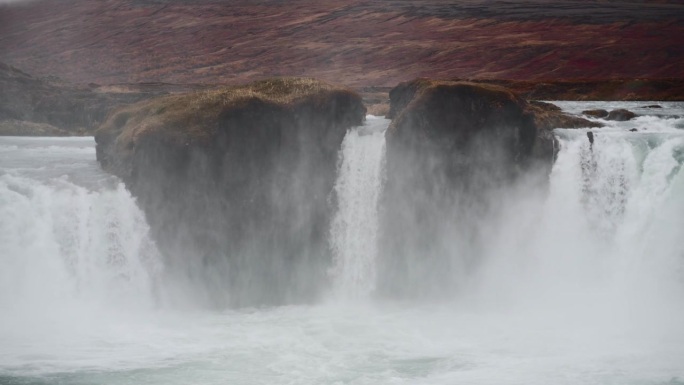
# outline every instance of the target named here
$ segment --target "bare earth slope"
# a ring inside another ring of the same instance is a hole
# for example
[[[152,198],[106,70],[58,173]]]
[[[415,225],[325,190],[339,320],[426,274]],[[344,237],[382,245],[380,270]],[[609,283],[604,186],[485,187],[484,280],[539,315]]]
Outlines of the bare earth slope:
[[[545,79],[684,78],[684,4],[674,1],[498,1],[390,0],[386,1],[332,0],[311,1],[245,0],[45,0],[0,6],[0,60],[38,76],[56,75],[73,82],[119,83],[148,82],[190,83],[240,83],[271,76],[311,76],[351,86],[392,86],[415,77],[538,80]]]

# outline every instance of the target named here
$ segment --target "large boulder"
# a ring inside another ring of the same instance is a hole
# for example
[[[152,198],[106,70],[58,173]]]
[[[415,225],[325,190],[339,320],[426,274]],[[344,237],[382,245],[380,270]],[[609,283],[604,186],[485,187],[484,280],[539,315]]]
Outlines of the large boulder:
[[[603,124],[591,121],[581,117],[567,114],[563,112],[561,108],[551,103],[536,101],[528,101],[525,110],[532,115],[536,126],[538,130],[549,132],[556,128],[588,128],[603,127]]]
[[[177,282],[185,282],[205,295],[208,302],[219,305],[238,305],[273,304],[312,299],[324,283],[330,258],[326,240],[330,215],[329,196],[334,184],[338,151],[347,129],[362,123],[366,113],[361,99],[355,92],[311,79],[290,78],[261,81],[244,86],[158,98],[122,108],[113,113],[96,133],[97,157],[103,168],[121,177],[144,210],[157,243],[168,260],[168,266]]]
[[[438,157],[447,168],[462,163],[452,158],[471,160],[495,155],[497,159],[488,159],[496,162],[497,169],[508,169],[506,173],[524,169],[536,162],[552,163],[554,145],[551,131],[556,128],[598,127],[602,125],[579,117],[565,114],[555,105],[542,102],[527,102],[508,89],[490,84],[453,81],[437,81],[426,79],[417,79],[399,85],[390,92],[391,109],[388,115],[393,121],[387,133],[388,149],[388,163],[395,153],[406,155],[405,149],[421,157]],[[497,148],[496,154],[490,152],[492,148]]]
[[[607,120],[620,121],[627,121],[637,117],[637,116],[638,115],[631,111],[624,109],[614,109],[609,112],[606,118]]]
[[[608,111],[604,109],[589,109],[591,110],[586,110],[582,111],[582,114],[592,117],[597,118],[604,118],[608,116]]]
[[[439,81],[422,78],[400,84],[390,91],[390,110],[387,117],[394,119],[387,132],[388,159],[393,158],[395,153],[405,156],[409,154],[440,159],[440,164],[450,167],[463,162],[491,160],[492,166],[511,175],[537,164],[549,165],[553,162],[554,142],[552,130],[556,128],[575,128],[598,127],[603,125],[580,117],[566,114],[555,104],[537,101],[526,101],[510,90],[493,84],[456,81]],[[494,154],[491,148],[497,148]]]
[[[466,245],[473,246],[476,238],[483,236],[473,225],[494,208],[511,191],[509,187],[523,176],[539,175],[538,182],[543,183],[553,163],[555,142],[552,130],[556,128],[590,127],[598,125],[582,118],[563,114],[557,106],[541,102],[529,103],[510,90],[490,84],[419,79],[398,86],[390,92],[392,122],[386,133],[386,179],[381,208],[381,260],[383,264],[379,289],[387,293],[417,294],[427,290],[431,295],[448,292],[448,286],[459,283],[454,278],[456,264],[454,253],[468,254]]]

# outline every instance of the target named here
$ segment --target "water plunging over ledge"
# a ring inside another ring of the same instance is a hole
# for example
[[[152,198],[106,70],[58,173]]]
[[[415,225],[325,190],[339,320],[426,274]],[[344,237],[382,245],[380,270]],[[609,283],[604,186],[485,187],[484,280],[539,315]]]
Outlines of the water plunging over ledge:
[[[213,310],[183,307],[193,299],[178,300],[180,293],[148,233],[144,217],[120,182],[98,169],[91,138],[0,138],[0,384],[286,384],[459,384],[681,384],[684,377],[684,198],[684,135],[681,117],[645,116],[597,130],[591,145],[584,130],[556,130],[560,146],[547,191],[521,183],[500,196],[500,210],[475,224],[487,235],[475,250],[480,261],[460,289],[441,300],[406,301],[374,296],[374,285],[384,266],[377,259],[377,209],[381,198],[385,120],[372,118],[347,134],[341,152],[340,167],[331,203],[337,206],[329,239],[335,256],[328,271],[332,292],[320,305]],[[464,258],[463,249],[454,248],[449,258]]]

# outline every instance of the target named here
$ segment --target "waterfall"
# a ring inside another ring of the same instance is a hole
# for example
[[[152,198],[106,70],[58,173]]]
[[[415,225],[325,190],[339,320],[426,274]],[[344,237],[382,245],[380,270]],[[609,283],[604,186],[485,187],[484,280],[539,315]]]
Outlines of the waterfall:
[[[555,307],[564,304],[602,306],[601,301],[624,302],[625,293],[631,293],[631,301],[651,301],[657,290],[683,284],[684,250],[676,240],[684,223],[681,219],[684,208],[677,198],[684,182],[681,165],[684,160],[684,137],[677,131],[635,133],[607,129],[595,133],[595,141],[590,145],[585,130],[555,130],[560,144],[558,158],[549,177],[549,190],[544,191],[524,180],[505,191],[488,193],[499,209],[485,217],[471,218],[469,223],[480,238],[469,238],[457,232],[445,232],[439,242],[450,250],[448,266],[461,266],[464,259],[478,262],[467,276],[455,271],[450,279],[463,281],[458,293],[449,294],[458,297],[476,295],[476,301],[536,306],[553,302]],[[384,151],[384,130],[389,122],[383,119],[370,119],[366,125],[349,131],[342,144],[341,157],[334,193],[336,208],[329,237],[334,259],[330,272],[334,295],[338,298],[365,298],[374,292],[380,273],[378,263],[378,205],[382,190]],[[408,269],[423,268],[426,255],[414,255],[407,264]],[[416,283],[428,286],[434,282]]]
[[[343,298],[365,298],[374,291],[376,280],[376,260],[378,245],[378,204],[382,188],[384,152],[384,133],[389,123],[388,120],[369,116],[364,126],[353,129],[348,132],[342,144],[340,165],[334,191],[337,202],[337,211],[332,221],[330,239],[334,257],[334,265],[331,272],[335,294]]]
[[[472,210],[467,200],[434,204],[440,215],[426,230],[420,222],[407,221],[405,239],[428,234],[431,243],[416,244],[399,267],[422,274],[414,283],[395,275],[398,287],[413,289],[409,283],[434,287],[426,295],[401,298],[402,293],[381,291],[393,254],[384,255],[380,237],[387,120],[369,117],[364,126],[349,130],[340,149],[337,178],[329,201],[334,210],[328,237],[333,256],[328,272],[332,300],[315,304],[222,309],[202,308],[192,285],[204,285],[207,278],[187,269],[186,260],[161,258],[141,210],[119,179],[106,174],[97,166],[92,138],[0,138],[0,384],[186,384],[263,383],[334,384],[426,383],[435,384],[681,384],[684,373],[684,139],[681,119],[646,117],[594,130],[594,144],[588,142],[586,129],[555,130],[559,148],[550,176],[522,178],[504,188],[494,186],[478,200],[488,210]],[[240,270],[235,275],[250,281],[253,291],[269,283]],[[226,279],[225,271],[207,261],[217,278]]]
[[[613,288],[628,296],[640,297],[646,301],[653,301],[662,295],[650,291],[669,285],[680,285],[684,282],[682,272],[684,265],[684,247],[677,239],[682,235],[684,207],[681,197],[684,192],[684,173],[681,169],[684,158],[684,135],[678,132],[649,133],[601,132],[596,135],[595,143],[591,147],[580,133],[564,131],[560,135],[562,150],[552,176],[552,191],[551,204],[558,204],[559,200],[554,200],[553,194],[560,194],[558,186],[574,185],[572,192],[577,211],[572,220],[578,225],[585,227],[584,241],[594,245],[596,262],[602,264],[607,270],[606,275],[612,279]]]
[[[78,317],[96,307],[137,309],[154,307],[159,298],[155,290],[162,265],[143,215],[128,192],[118,180],[101,172],[93,160],[94,154],[92,139],[15,139],[15,144],[7,145],[4,138],[0,151],[3,167],[0,173],[0,305],[3,310],[5,326],[22,328],[28,322],[41,322],[56,317]]]
[[[551,174],[548,192],[531,191],[522,186],[519,192],[506,191],[504,210],[488,221],[490,233],[481,256],[482,266],[478,274],[477,300],[499,305],[539,309],[558,309],[593,322],[627,316],[630,321],[643,317],[659,322],[682,312],[681,300],[684,287],[684,247],[680,241],[684,227],[684,173],[681,169],[684,158],[684,136],[681,132],[635,133],[607,129],[596,131],[593,145],[588,142],[585,130],[555,130],[561,146]]]

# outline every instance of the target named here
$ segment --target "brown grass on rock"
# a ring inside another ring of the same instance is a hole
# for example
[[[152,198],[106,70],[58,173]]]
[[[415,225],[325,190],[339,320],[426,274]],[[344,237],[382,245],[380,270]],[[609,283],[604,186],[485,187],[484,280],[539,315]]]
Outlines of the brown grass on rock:
[[[495,84],[439,80],[420,78],[409,82],[402,83],[390,91],[391,106],[389,115],[394,119],[387,132],[388,148],[388,166],[396,158],[404,157],[408,152],[419,159],[437,157],[444,164],[452,178],[459,179],[466,171],[448,169],[454,165],[466,163],[489,167],[497,172],[508,169],[504,174],[513,176],[520,167],[524,168],[533,163],[552,164],[554,139],[551,131],[555,128],[595,127],[600,125],[582,118],[565,114],[557,106],[542,102],[528,102],[511,90]],[[483,159],[484,154],[495,154],[492,159]]]
[[[289,303],[291,299],[310,300],[325,280],[325,269],[330,258],[326,240],[331,212],[329,198],[334,184],[339,148],[348,129],[362,123],[366,110],[359,95],[348,89],[307,78],[285,78],[260,81],[246,85],[162,97],[122,108],[112,113],[96,133],[97,157],[104,169],[121,177],[144,211],[160,250],[168,258],[184,258],[183,264],[194,263],[200,275],[215,277],[217,271],[203,271],[208,266],[227,266],[220,278],[211,282],[207,298],[217,306]],[[265,281],[273,283],[255,291],[249,282]],[[245,260],[253,260],[250,271],[244,271]],[[296,272],[312,270],[303,280]]]
[[[356,115],[335,116],[336,119],[347,118],[354,120],[346,123],[360,124],[365,112],[358,96],[354,91],[310,78],[275,78],[255,82],[245,85],[227,87],[211,90],[166,96],[152,99],[115,110],[101,126],[96,133],[96,140],[98,144],[98,158],[106,168],[111,158],[121,158],[106,156],[114,140],[119,155],[129,153],[144,139],[155,137],[160,141],[176,146],[187,146],[191,145],[210,146],[216,138],[223,120],[233,112],[248,109],[255,104],[270,106],[271,113],[281,113],[285,115],[297,115],[297,110],[302,108],[322,114],[335,114],[343,110],[346,112],[353,103]],[[130,171],[118,170],[117,174],[125,177]]]

